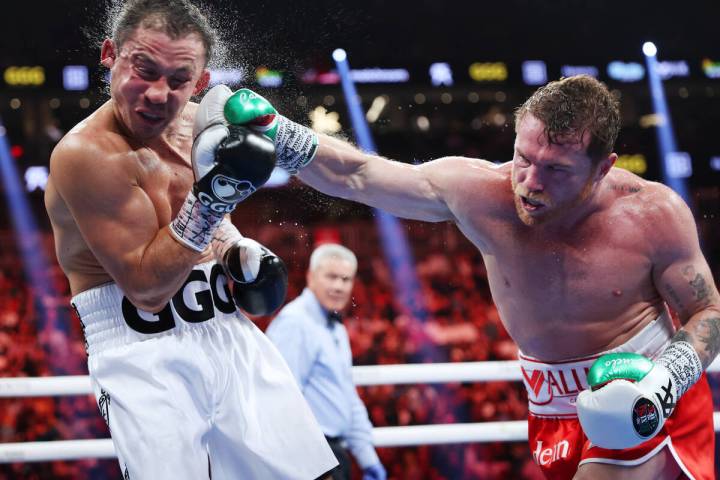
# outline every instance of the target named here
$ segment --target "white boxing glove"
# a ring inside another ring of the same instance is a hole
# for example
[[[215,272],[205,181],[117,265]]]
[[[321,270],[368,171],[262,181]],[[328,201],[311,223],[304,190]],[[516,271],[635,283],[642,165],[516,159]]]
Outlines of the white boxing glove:
[[[579,420],[586,435],[593,445],[608,449],[624,449],[636,446],[654,437],[662,428],[666,420],[672,413],[679,399],[699,378],[702,372],[702,365],[694,349],[688,342],[673,342],[655,363],[642,355],[631,353],[614,353],[601,356],[592,366],[588,374],[588,380],[591,390],[585,390],[578,395],[576,406]]]

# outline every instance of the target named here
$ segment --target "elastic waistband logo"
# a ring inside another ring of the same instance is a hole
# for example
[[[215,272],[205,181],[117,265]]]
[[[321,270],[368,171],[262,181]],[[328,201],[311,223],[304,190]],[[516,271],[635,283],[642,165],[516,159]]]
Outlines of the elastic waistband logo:
[[[531,403],[538,405],[546,405],[552,402],[556,397],[568,397],[575,396],[581,391],[588,388],[586,379],[589,368],[584,366],[570,366],[563,368],[541,369],[531,369],[521,366],[524,383],[528,392],[528,398]]]

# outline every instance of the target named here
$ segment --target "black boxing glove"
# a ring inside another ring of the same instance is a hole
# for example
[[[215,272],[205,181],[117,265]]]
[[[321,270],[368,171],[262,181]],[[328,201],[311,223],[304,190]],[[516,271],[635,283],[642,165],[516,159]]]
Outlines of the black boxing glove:
[[[225,250],[221,263],[227,273],[233,281],[233,297],[238,307],[253,315],[268,315],[278,309],[283,303],[286,297],[288,282],[288,273],[283,261],[273,253],[257,242],[251,239],[244,237]]]
[[[198,107],[195,120],[193,145],[191,159],[195,182],[178,214],[170,226],[170,230],[177,240],[196,251],[202,252],[209,244],[224,215],[232,211],[238,203],[246,198],[266,182],[275,166],[275,150],[272,142],[266,137],[241,126],[228,124],[223,112],[225,104],[232,93],[226,86],[219,85],[208,92]]]

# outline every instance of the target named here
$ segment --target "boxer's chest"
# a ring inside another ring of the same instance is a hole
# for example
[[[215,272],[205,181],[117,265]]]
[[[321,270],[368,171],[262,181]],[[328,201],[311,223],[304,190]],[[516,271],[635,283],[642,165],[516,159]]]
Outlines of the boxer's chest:
[[[523,235],[513,232],[503,238],[502,245],[492,249],[492,255],[485,256],[489,280],[493,294],[507,328],[523,349],[523,343],[546,343],[557,337],[558,333],[572,331],[582,332],[592,325],[604,325],[609,328],[615,322],[621,323],[645,305],[656,302],[657,294],[652,282],[652,266],[647,239],[629,224],[615,225],[609,229],[607,224],[599,223],[567,236],[551,238],[538,235]]]

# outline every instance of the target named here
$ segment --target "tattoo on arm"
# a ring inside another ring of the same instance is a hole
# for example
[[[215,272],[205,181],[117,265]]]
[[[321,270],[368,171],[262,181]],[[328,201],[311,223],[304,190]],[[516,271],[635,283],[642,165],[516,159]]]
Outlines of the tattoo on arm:
[[[720,351],[720,317],[713,316],[713,317],[701,319],[694,327],[690,327],[692,331],[687,330],[688,325],[678,331],[672,339],[672,343],[683,341],[690,343],[695,349],[702,363],[703,368],[707,368],[709,364],[713,361]]]
[[[685,306],[681,300],[678,293],[675,290],[669,283],[665,283],[665,287],[669,296],[679,310],[678,313],[682,314],[685,310]]]
[[[672,337],[672,342],[680,342],[682,341],[687,342],[692,344],[693,342],[692,336],[691,336],[689,332],[684,329],[680,329],[680,331],[679,329],[673,338]]]
[[[694,296],[701,306],[705,306],[709,305],[711,297],[711,289],[703,276],[695,271],[694,266],[686,266],[682,272],[693,291]]]
[[[701,325],[705,330],[705,335],[698,335],[700,341],[704,343],[705,347],[704,349],[709,358],[708,364],[713,360],[720,350],[720,317],[702,319]]]

